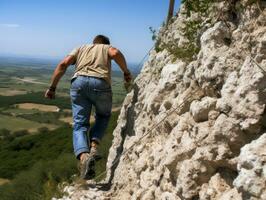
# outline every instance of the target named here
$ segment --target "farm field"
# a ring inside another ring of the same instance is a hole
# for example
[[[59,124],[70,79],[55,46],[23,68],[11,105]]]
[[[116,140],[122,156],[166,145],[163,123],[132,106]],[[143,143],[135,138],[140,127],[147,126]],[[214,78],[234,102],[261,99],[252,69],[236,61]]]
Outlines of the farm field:
[[[48,124],[40,123],[25,119],[17,117],[9,116],[0,114],[0,123],[1,129],[6,129],[12,132],[18,131],[21,130],[26,130],[30,133],[32,133],[37,132],[39,128],[44,127],[48,128],[49,130],[53,130],[57,128],[59,126],[52,124]]]
[[[8,90],[5,88],[0,88],[0,95],[3,96],[13,96],[20,95],[28,93],[27,92],[26,90],[16,90],[8,89]]]

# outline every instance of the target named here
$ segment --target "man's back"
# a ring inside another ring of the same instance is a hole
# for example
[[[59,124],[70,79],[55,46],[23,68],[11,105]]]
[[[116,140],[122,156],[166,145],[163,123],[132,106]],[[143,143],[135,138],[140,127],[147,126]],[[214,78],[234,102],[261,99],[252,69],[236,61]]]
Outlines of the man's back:
[[[111,60],[108,54],[108,51],[111,46],[110,45],[100,44],[87,44],[73,50],[69,55],[74,56],[76,59],[76,68],[74,77],[78,76],[79,75],[96,77],[105,79],[110,85],[111,81]]]

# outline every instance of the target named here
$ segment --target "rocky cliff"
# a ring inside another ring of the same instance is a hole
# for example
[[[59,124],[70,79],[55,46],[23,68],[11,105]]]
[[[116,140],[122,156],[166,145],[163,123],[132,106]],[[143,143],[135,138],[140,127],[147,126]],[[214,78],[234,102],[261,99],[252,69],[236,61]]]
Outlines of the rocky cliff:
[[[88,184],[86,188],[80,188],[76,185],[66,187],[65,190],[70,194],[63,199],[112,199],[116,200],[133,199],[147,200],[160,199],[176,200],[180,199],[191,200],[199,199],[203,200],[214,199],[226,200],[249,199],[266,199],[266,124],[265,120],[266,82],[266,19],[265,1],[236,0],[218,1],[212,1],[204,0],[197,4],[187,0],[182,6],[176,17],[169,24],[162,27],[157,35],[155,48],[150,52],[149,58],[134,83],[133,90],[127,96],[123,104],[117,127],[114,132],[114,139],[109,155],[107,166],[107,178],[100,184]]]

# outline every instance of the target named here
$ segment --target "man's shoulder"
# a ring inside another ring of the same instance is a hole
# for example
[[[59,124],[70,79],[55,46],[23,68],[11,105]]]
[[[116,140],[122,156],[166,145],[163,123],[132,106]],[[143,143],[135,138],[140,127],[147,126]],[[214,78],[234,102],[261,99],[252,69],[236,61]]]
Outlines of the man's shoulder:
[[[95,45],[92,44],[84,44],[82,45],[78,48],[83,49],[91,48]]]

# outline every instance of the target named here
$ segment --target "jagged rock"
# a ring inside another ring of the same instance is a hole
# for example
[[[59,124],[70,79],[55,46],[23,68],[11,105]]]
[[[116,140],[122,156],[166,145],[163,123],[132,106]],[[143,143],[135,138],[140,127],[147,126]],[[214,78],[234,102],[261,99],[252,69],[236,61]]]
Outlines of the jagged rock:
[[[107,163],[107,178],[102,182],[110,187],[95,190],[95,185],[80,190],[77,185],[66,187],[70,195],[63,199],[110,199],[114,200],[129,199],[179,199],[190,200],[194,199],[211,200],[266,199],[265,193],[266,189],[265,176],[266,172],[265,159],[266,134],[256,139],[265,132],[266,77],[261,68],[266,66],[265,46],[266,36],[266,25],[265,21],[266,11],[264,1],[259,1],[260,9],[253,1],[241,0],[235,1],[220,1],[215,4],[217,9],[212,9],[209,15],[201,20],[205,23],[197,35],[201,49],[193,61],[184,61],[171,55],[168,47],[159,52],[151,51],[148,59],[139,75],[135,80],[133,90],[127,96],[123,104],[116,128],[113,133],[114,137]],[[171,45],[175,44],[183,48],[189,42],[185,36],[184,29],[189,21],[198,20],[200,16],[193,14],[187,18],[185,6],[181,6],[178,17],[174,18],[172,23],[161,28],[158,36],[162,44]]]
[[[239,173],[238,177],[234,181],[234,185],[243,193],[244,199],[266,199],[266,142],[266,133],[261,136],[261,137],[254,141],[249,144],[245,145],[241,150],[240,155],[238,159],[238,164],[237,166]]]
[[[242,200],[242,198],[239,192],[234,188],[232,188],[232,183],[231,183],[223,178],[222,178],[220,174],[216,174],[210,179],[209,183],[203,184],[199,193],[200,199],[203,200]]]
[[[216,101],[218,101],[214,98],[208,97],[204,97],[201,101],[197,101],[197,100],[192,102],[190,109],[190,111],[193,117],[196,122],[200,122],[208,120],[208,115],[210,111],[215,109],[216,105]]]

